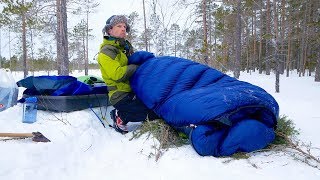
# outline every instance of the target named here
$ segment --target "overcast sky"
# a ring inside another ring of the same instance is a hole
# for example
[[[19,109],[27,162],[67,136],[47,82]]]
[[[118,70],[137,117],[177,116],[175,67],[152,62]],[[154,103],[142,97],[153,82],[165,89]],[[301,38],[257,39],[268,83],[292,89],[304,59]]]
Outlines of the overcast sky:
[[[91,59],[94,57],[102,40],[102,33],[101,31],[107,19],[111,16],[117,14],[121,14],[128,15],[135,11],[139,14],[139,18],[141,19],[140,23],[137,27],[143,27],[143,0],[107,0],[109,1],[103,0],[98,0],[100,3],[100,5],[95,13],[91,14],[90,20],[89,27],[94,28],[92,33],[96,36],[94,40],[91,44],[89,48],[90,52],[95,52],[91,57],[89,53],[89,58],[92,57]],[[157,8],[161,7],[163,12],[158,12],[161,17],[159,18],[164,18],[165,24],[169,26],[175,22],[179,24],[181,28],[190,26],[194,21],[194,17],[190,18],[191,13],[189,12],[193,11],[191,5],[189,10],[187,10],[176,4],[177,0],[157,0],[158,4],[157,3]],[[146,14],[148,17],[150,14],[150,7],[153,0],[145,0]],[[96,47],[92,46],[96,43]]]
[[[91,62],[97,51],[98,53],[99,45],[102,40],[102,33],[101,31],[107,19],[111,16],[115,14],[121,14],[128,15],[135,11],[140,14],[142,11],[142,0],[97,0],[100,4],[93,13],[89,14],[89,28],[93,29],[91,33],[95,38],[89,42],[89,59]],[[8,35],[7,30],[1,29],[1,52],[1,56],[8,58],[9,55],[8,50],[9,46],[8,45]],[[78,16],[76,18],[69,14],[68,17],[68,28],[70,29],[81,20]],[[13,47],[14,43],[12,40],[11,47],[11,55],[15,54]],[[0,7],[2,11],[2,7],[0,6]],[[12,36],[11,38],[13,38],[13,34]],[[55,45],[52,46],[55,47]]]
[[[121,14],[128,15],[133,12],[137,12],[139,14],[139,18],[143,19],[143,0],[95,0],[101,4],[89,16],[89,28],[92,29],[91,34],[95,36],[95,38],[89,41],[89,61],[94,61],[95,54],[98,52],[100,43],[102,42],[102,33],[101,31],[104,26],[107,19],[111,16],[117,14]],[[176,0],[157,0],[160,2],[163,9],[164,20],[166,21],[170,20],[168,24],[172,24],[175,17],[179,19],[184,18],[190,18],[182,14],[189,13],[178,7],[172,8],[172,3],[176,2]],[[8,58],[9,55],[8,50],[8,34],[6,30],[2,30],[1,37],[1,55]],[[68,14],[68,28],[71,29],[75,25],[80,22],[81,18],[73,16],[70,14]],[[149,12],[151,0],[145,0],[146,12],[147,17],[150,13]],[[15,42],[12,41],[11,46],[11,55],[17,54],[13,48]],[[139,26],[142,27],[142,21],[141,19]],[[52,45],[55,47],[55,44]],[[13,34],[11,38],[13,38]],[[37,49],[37,47],[34,48]]]
[[[120,14],[128,15],[133,12],[135,11],[142,15],[143,10],[142,1],[143,0],[98,0],[99,3],[100,1],[100,5],[95,12],[90,15],[89,20],[89,27],[93,29],[91,33],[95,36],[94,40],[90,41],[89,48],[90,53],[89,54],[89,60],[93,61],[92,60],[95,54],[98,52],[99,46],[102,41],[102,31],[101,31],[104,26],[106,21],[109,17],[113,15]]]

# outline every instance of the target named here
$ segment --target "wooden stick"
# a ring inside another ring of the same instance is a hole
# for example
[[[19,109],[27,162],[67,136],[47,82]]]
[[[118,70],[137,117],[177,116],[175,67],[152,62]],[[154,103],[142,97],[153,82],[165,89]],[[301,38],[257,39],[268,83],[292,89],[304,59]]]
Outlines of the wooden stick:
[[[31,133],[0,133],[0,137],[4,137],[21,138],[27,138],[32,137],[32,140],[36,142],[50,142],[50,140],[43,135],[41,134],[43,133],[37,132],[33,132]]]
[[[0,137],[32,137],[35,136],[31,133],[0,133]]]

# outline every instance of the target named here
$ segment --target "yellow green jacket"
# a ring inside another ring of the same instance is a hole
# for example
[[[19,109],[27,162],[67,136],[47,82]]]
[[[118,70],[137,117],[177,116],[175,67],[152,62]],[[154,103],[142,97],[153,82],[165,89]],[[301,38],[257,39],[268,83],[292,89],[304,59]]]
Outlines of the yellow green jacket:
[[[110,102],[113,106],[115,104],[128,94],[132,90],[129,83],[129,79],[136,70],[137,66],[132,64],[128,65],[128,58],[125,51],[125,46],[126,46],[132,49],[132,47],[128,41],[124,41],[123,39],[119,39],[110,37],[105,37],[101,45],[100,46],[100,50],[98,56],[98,61],[102,77],[108,88],[109,93],[108,94]]]

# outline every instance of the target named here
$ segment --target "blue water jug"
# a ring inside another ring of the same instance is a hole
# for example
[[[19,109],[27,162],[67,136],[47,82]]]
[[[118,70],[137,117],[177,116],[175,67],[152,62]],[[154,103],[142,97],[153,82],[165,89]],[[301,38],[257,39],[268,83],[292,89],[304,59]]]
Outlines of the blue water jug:
[[[37,98],[35,97],[27,97],[29,98],[25,98],[25,101],[23,107],[23,123],[34,123],[36,121],[37,115]]]

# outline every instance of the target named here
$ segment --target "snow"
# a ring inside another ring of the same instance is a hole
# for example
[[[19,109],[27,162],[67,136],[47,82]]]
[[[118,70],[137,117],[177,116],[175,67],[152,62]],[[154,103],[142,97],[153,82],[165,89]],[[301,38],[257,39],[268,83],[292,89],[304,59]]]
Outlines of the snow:
[[[228,157],[220,158],[199,156],[190,145],[170,149],[163,154],[157,162],[154,157],[148,155],[154,152],[153,146],[158,143],[152,138],[147,139],[146,136],[131,140],[132,133],[121,135],[109,127],[104,128],[98,119],[90,109],[65,113],[56,113],[38,110],[37,121],[32,124],[22,123],[22,105],[19,104],[0,113],[0,132],[30,133],[38,131],[52,141],[47,143],[35,143],[31,139],[13,140],[6,140],[0,139],[0,179],[7,180],[57,180],[64,180],[113,179],[150,179],[161,180],[180,179],[189,180],[200,179],[204,180],[221,179],[279,179],[302,180],[300,179],[316,180],[320,179],[320,170],[307,165],[291,156],[286,152],[256,152],[248,159],[235,160]],[[239,79],[258,85],[273,95],[280,105],[280,114],[285,115],[292,119],[300,133],[298,139],[307,144],[312,143],[311,153],[320,158],[320,140],[318,131],[320,123],[320,83],[314,82],[314,77],[300,77],[293,71],[288,78],[281,74],[280,85],[280,93],[275,93],[275,75],[261,75],[256,72],[249,74],[242,72]],[[106,119],[110,121],[109,111],[113,108],[109,105],[108,109],[102,108],[94,108],[94,111],[101,115],[106,115]],[[22,79],[22,73],[13,72],[16,81]],[[99,75],[99,71],[89,71],[93,75]],[[20,87],[19,96],[20,98],[24,89]],[[72,76],[78,76],[75,72]]]

